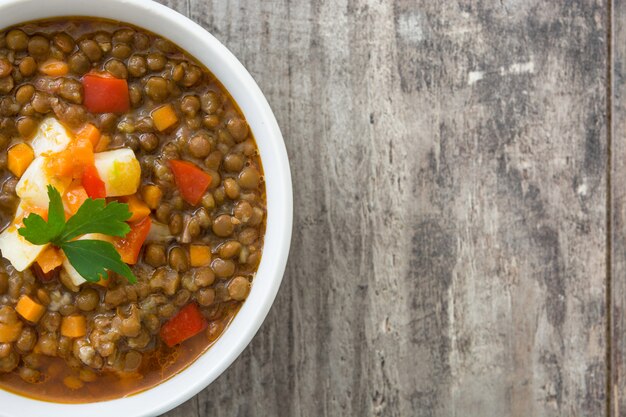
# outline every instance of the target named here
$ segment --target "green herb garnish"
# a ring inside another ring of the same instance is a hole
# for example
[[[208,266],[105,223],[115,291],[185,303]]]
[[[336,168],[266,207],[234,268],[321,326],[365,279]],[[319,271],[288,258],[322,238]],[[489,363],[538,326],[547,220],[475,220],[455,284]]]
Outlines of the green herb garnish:
[[[61,197],[58,191],[52,186],[48,185],[49,206],[47,223],[39,214],[32,213],[23,220],[24,227],[19,228],[18,233],[31,243],[38,245],[50,243],[59,248],[64,252],[69,261],[79,274],[89,282],[95,282],[107,277],[106,271],[111,270],[127,278],[130,283],[136,283],[136,278],[127,264],[122,261],[119,254],[111,243],[99,240],[72,240],[79,236],[90,233],[99,233],[119,237],[123,237],[130,232],[130,227],[125,221],[132,217],[127,204],[115,202],[106,203],[104,199],[86,199],[75,214],[66,221]]]

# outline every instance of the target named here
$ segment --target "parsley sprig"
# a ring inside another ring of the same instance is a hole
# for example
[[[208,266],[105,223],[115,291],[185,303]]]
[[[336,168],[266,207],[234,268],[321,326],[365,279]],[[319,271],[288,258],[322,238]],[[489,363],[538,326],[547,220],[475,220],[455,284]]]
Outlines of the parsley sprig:
[[[66,221],[63,204],[59,193],[53,186],[48,185],[49,206],[47,223],[39,214],[32,213],[23,220],[24,225],[17,232],[32,244],[39,245],[50,243],[63,251],[71,264],[81,276],[90,282],[96,282],[106,275],[107,270],[111,270],[127,278],[128,282],[135,283],[136,279],[131,269],[121,259],[119,254],[111,243],[105,241],[88,239],[72,240],[82,235],[92,233],[99,233],[123,238],[130,231],[130,227],[125,221],[132,217],[127,204],[112,202],[106,204],[104,199],[93,199],[89,198],[83,203],[75,214]]]

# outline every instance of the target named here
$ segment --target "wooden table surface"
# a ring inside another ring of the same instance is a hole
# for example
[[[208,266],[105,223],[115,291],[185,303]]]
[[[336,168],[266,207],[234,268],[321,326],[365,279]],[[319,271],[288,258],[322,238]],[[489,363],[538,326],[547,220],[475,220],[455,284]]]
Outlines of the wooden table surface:
[[[280,416],[626,416],[626,124],[626,0],[415,0],[168,0],[162,2],[190,17],[215,35],[242,61],[265,93],[281,126],[290,158],[294,189],[294,231],[290,257],[282,288],[264,325],[240,358],[212,385],[166,417]]]

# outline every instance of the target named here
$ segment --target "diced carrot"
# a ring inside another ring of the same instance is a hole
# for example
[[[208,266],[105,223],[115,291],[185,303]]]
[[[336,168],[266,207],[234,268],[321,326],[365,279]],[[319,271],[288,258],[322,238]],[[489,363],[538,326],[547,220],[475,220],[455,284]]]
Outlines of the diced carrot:
[[[63,262],[63,257],[59,249],[53,246],[49,246],[43,250],[37,258],[37,263],[41,269],[44,274],[46,274],[51,271],[60,266]]]
[[[21,321],[17,321],[16,323],[8,324],[0,323],[0,343],[10,343],[16,341],[19,337],[21,333],[22,327],[23,326]]]
[[[211,261],[211,250],[209,246],[203,245],[191,245],[189,249],[190,257],[190,262],[192,267],[199,267],[208,265]]]
[[[101,135],[99,140],[98,141],[97,145],[95,145],[94,150],[96,152],[101,152],[107,150],[111,140],[111,136],[107,134],[103,134],[105,135]]]
[[[71,150],[67,149],[55,154],[46,160],[46,169],[49,174],[56,177],[69,177],[70,179],[73,177],[74,169],[74,164]]]
[[[64,202],[67,210],[71,215],[75,214],[88,197],[88,195],[85,189],[81,184],[76,182],[76,180],[67,190],[64,196]]]
[[[121,197],[121,201],[129,205],[129,210],[132,214],[128,221],[129,222],[135,222],[140,220],[146,217],[150,214],[151,210],[137,195],[133,195],[122,198]]]
[[[24,143],[20,143],[8,149],[8,154],[7,161],[9,170],[17,177],[21,177],[30,164],[34,158],[34,153],[32,148],[28,144]]]
[[[16,312],[20,315],[26,320],[33,323],[37,323],[42,316],[45,311],[45,307],[31,299],[28,295],[22,295],[17,304],[15,308]]]
[[[72,316],[67,316],[62,319],[61,328],[61,335],[71,338],[76,338],[84,336],[86,333],[86,320],[84,316],[80,315],[70,315]]]
[[[74,157],[73,178],[81,178],[83,175],[85,167],[94,164],[94,155],[93,146],[89,138],[83,137],[77,137],[70,147],[70,151]]]
[[[158,208],[161,202],[163,194],[162,190],[158,186],[154,185],[146,185],[142,190],[142,196],[144,201],[148,206],[149,208],[154,210]]]
[[[94,148],[96,148],[101,136],[100,132],[96,126],[90,123],[86,123],[76,134],[76,139],[85,139],[89,140]]]
[[[75,376],[71,375],[70,375],[63,378],[63,382],[66,387],[72,390],[76,390],[81,388],[84,386],[84,382],[79,378]]]
[[[74,156],[78,163],[85,165],[89,165],[94,163],[94,156],[93,145],[90,139],[86,137],[78,137],[72,145],[71,149],[72,149]]]
[[[39,71],[44,74],[48,76],[54,77],[58,77],[67,75],[69,71],[69,68],[67,63],[63,61],[51,59],[46,61],[39,66]]]
[[[155,127],[160,131],[163,131],[172,126],[178,122],[178,118],[173,108],[170,104],[166,104],[152,111],[151,116],[154,122]]]

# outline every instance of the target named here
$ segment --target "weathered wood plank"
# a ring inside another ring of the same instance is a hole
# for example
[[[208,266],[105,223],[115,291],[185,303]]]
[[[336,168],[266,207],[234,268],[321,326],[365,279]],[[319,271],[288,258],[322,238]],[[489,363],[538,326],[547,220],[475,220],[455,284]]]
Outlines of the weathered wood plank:
[[[173,0],[165,2],[203,25],[228,46],[248,68],[266,94],[282,128],[292,163],[295,205],[295,234],[285,282],[266,323],[244,354],[209,389],[167,416],[283,415],[287,416],[358,415],[482,416],[489,415],[604,415],[606,395],[606,118],[607,10],[605,2],[556,0],[474,2],[465,0],[442,7],[439,2],[399,0],[393,3],[370,0],[301,1]]]
[[[626,414],[626,253],[626,146],[624,135],[626,125],[626,2],[622,0],[614,0],[612,10],[612,52],[613,56],[611,70],[612,79],[611,92],[611,135],[612,139],[611,150],[611,236],[611,310],[612,314],[611,339],[611,395],[610,414],[616,417]]]

